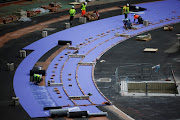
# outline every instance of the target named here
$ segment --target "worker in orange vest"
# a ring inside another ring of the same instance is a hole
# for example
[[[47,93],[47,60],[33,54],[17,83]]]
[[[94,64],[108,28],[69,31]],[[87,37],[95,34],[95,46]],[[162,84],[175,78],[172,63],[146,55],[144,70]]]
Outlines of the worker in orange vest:
[[[134,23],[137,18],[139,24],[143,24],[143,20],[142,17],[136,14],[134,14]]]
[[[81,7],[82,18],[84,15],[85,15],[86,11],[87,2],[84,2]]]

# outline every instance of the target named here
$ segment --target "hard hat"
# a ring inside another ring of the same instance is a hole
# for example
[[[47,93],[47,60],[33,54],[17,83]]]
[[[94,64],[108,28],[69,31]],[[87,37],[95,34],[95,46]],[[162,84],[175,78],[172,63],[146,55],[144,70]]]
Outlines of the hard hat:
[[[127,3],[128,8],[129,6],[129,4]]]
[[[71,7],[74,8],[74,6]]]
[[[85,5],[87,5],[87,2],[85,2]]]

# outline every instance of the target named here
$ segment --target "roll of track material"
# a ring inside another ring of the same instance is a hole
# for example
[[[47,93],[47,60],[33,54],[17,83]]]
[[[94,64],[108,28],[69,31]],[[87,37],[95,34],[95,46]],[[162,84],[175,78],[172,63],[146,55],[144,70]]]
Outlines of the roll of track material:
[[[67,45],[67,43],[70,43],[71,46],[72,42],[73,41],[67,41],[59,40],[58,43],[58,45]]]
[[[34,70],[30,70],[30,74],[31,76],[35,74],[40,74],[45,75],[46,73],[46,71],[45,70],[41,70],[33,69]]]
[[[86,116],[88,116],[88,111],[78,111],[74,112],[68,112],[68,117],[71,118],[80,118],[84,116],[88,117]]]
[[[54,107],[44,107],[44,110],[48,110],[55,109],[62,109],[62,106],[56,106]]]
[[[68,109],[50,109],[50,116],[53,117],[57,116],[60,117],[67,117],[67,113],[69,112]]]
[[[89,116],[97,117],[100,116],[108,116],[108,113],[106,112],[103,112],[99,113],[89,113]]]

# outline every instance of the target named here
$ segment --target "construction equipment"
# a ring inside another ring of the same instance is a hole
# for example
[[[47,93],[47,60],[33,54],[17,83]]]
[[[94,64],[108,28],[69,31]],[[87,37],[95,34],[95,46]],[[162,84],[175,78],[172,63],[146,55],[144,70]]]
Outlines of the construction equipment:
[[[33,79],[34,83],[37,84],[41,82],[42,80],[42,74],[34,74]]]
[[[38,85],[38,82],[39,84],[42,80],[42,74],[34,74],[33,77],[32,81],[30,82],[32,82],[37,85]]]

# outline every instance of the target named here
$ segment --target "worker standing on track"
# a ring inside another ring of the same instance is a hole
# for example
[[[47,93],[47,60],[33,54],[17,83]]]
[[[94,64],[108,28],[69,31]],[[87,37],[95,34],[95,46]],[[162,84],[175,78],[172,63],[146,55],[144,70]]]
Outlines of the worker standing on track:
[[[127,18],[127,14],[129,14],[129,4],[127,3],[128,4],[123,7],[123,13],[125,16],[125,20]]]
[[[136,14],[134,14],[134,23],[137,18],[139,24],[143,24],[143,20],[142,17]]]
[[[82,18],[83,16],[84,18],[85,13],[86,15],[86,10],[87,2],[84,2],[81,7]]]
[[[72,7],[69,11],[70,17],[69,23],[70,21],[70,25],[72,25],[72,22],[74,18],[75,13],[76,15],[76,11],[73,5]]]

